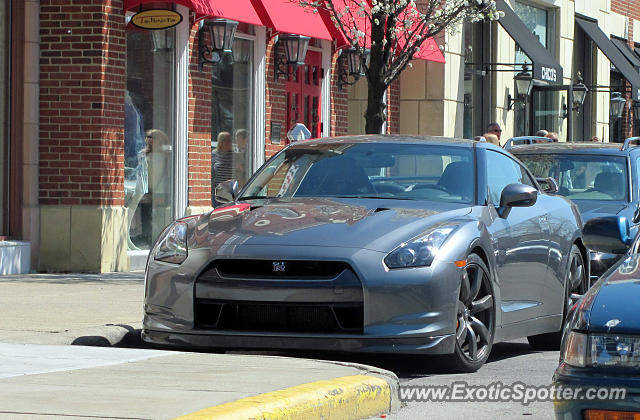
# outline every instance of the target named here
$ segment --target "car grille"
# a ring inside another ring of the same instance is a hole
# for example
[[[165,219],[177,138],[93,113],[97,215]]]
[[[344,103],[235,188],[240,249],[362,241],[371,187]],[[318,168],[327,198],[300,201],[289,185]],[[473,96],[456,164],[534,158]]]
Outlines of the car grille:
[[[195,322],[197,328],[237,331],[272,332],[313,333],[362,333],[364,324],[364,311],[362,302],[352,303],[336,303],[320,305],[316,304],[288,303],[222,301],[206,299],[196,299]]]
[[[316,261],[294,260],[281,261],[275,260],[230,259],[217,259],[213,264],[220,276],[225,277],[252,278],[299,278],[297,279],[310,278],[317,279],[337,277],[343,271],[350,268],[348,264],[344,262],[334,261]],[[205,278],[209,276],[206,271],[200,276]]]

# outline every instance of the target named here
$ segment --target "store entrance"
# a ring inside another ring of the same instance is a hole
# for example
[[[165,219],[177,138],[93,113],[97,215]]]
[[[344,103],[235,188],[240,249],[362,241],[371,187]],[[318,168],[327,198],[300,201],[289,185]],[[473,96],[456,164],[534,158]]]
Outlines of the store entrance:
[[[320,102],[322,79],[322,60],[321,53],[316,51],[308,51],[306,56],[305,65],[297,68],[295,73],[286,80],[285,84],[285,88],[287,104],[286,129],[287,133],[296,123],[302,123],[311,131],[311,138],[316,138],[321,136],[321,100]]]

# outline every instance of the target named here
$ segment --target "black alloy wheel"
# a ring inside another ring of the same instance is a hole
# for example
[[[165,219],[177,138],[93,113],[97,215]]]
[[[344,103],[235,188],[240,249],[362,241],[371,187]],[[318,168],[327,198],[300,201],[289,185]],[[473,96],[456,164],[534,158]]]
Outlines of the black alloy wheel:
[[[495,302],[492,290],[489,270],[481,258],[475,254],[470,254],[467,259],[467,264],[462,271],[461,285],[457,305],[456,330],[456,343],[454,353],[449,356],[451,369],[460,372],[473,372],[477,370],[485,363],[489,356],[492,347],[495,329]]]
[[[573,294],[584,295],[587,291],[589,287],[588,280],[586,273],[584,260],[579,248],[574,244],[571,249],[568,260],[569,264],[564,289],[564,300],[561,331],[530,336],[527,337],[529,344],[536,350],[558,350],[560,347],[563,330],[568,312],[577,299],[572,298]]]

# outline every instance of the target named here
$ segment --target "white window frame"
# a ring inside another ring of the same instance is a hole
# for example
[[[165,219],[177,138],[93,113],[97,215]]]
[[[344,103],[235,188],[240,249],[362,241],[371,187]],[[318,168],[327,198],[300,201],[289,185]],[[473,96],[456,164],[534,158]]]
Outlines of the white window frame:
[[[178,4],[176,9],[184,18],[176,28],[175,51],[176,66],[175,85],[175,104],[176,120],[174,136],[176,140],[174,158],[174,215],[176,219],[182,217],[186,214],[188,202],[188,91],[189,42],[190,31],[189,22],[189,8]]]

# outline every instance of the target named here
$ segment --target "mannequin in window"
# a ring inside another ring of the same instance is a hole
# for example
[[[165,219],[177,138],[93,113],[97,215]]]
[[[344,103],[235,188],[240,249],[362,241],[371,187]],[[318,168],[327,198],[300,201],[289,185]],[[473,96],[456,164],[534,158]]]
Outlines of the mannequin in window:
[[[139,203],[142,198],[148,191],[148,167],[146,157],[146,151],[143,126],[143,120],[140,112],[134,104],[128,89],[125,94],[125,122],[124,126],[125,148],[125,206],[127,209],[127,215],[128,249],[133,250],[140,249],[131,241],[131,227],[132,221]]]

